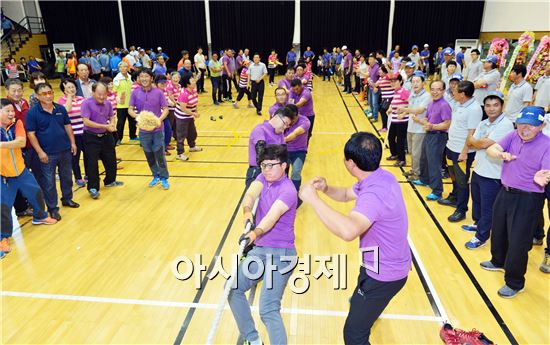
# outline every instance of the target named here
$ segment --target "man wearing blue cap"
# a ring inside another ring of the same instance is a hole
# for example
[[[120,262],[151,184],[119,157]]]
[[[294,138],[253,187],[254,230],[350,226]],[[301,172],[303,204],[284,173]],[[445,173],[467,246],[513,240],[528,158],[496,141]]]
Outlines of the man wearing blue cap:
[[[463,80],[463,79],[462,75],[458,74],[454,74],[449,77],[448,86],[448,87],[444,94],[444,98],[449,104],[454,112],[455,111],[457,106],[458,106],[458,103],[455,98],[456,93],[459,82]],[[454,60],[450,62],[454,63]]]
[[[483,71],[478,77],[473,80],[476,90],[474,94],[474,98],[478,101],[478,103],[482,104],[485,97],[492,91],[496,91],[499,84],[501,75],[500,74],[497,67],[498,58],[494,55],[491,55],[482,60],[483,66]]]
[[[515,65],[510,73],[509,78],[513,82],[508,91],[508,98],[504,113],[507,118],[514,122],[517,116],[521,111],[525,107],[531,103],[533,94],[533,87],[524,79],[527,73],[526,65]]]
[[[466,231],[475,232],[475,234],[471,240],[465,243],[465,247],[472,250],[476,249],[485,245],[490,236],[493,209],[493,205],[501,186],[502,161],[498,159],[494,159],[487,156],[487,148],[502,139],[507,135],[514,130],[513,124],[502,112],[504,104],[504,95],[497,91],[488,95],[484,100],[484,107],[488,117],[478,125],[473,135],[469,134],[467,140],[467,144],[471,147],[476,150],[475,161],[476,162],[471,180],[472,210],[472,217],[475,223],[474,225],[463,225],[462,229]]]
[[[447,66],[448,62],[453,61],[455,56],[454,55],[455,53],[453,49],[449,47],[448,47],[443,50],[444,60],[443,64],[441,66],[441,80],[446,80],[448,77]],[[455,72],[456,73],[461,73],[461,66],[457,64],[457,68]]]
[[[448,133],[448,140],[446,146],[446,152],[449,168],[449,172],[453,185],[453,189],[448,198],[438,200],[439,204],[452,206],[451,205],[456,202],[456,211],[447,219],[451,222],[457,222],[464,219],[468,208],[469,191],[468,184],[470,173],[470,169],[475,156],[475,151],[468,146],[467,141],[467,137],[473,134],[478,125],[481,121],[482,113],[480,105],[473,99],[474,87],[472,82],[466,81],[462,81],[458,83],[456,93],[454,94],[456,102],[458,103],[452,114],[452,119]]]
[[[416,65],[414,61],[409,61],[407,62],[406,62],[404,70],[405,74],[401,76],[403,76],[403,80],[404,80],[403,84],[403,88],[407,89],[410,92],[412,92],[412,78],[414,73],[416,69]]]
[[[550,138],[541,133],[544,127],[544,109],[536,106],[525,107],[516,120],[517,129],[487,149],[487,156],[504,161],[501,175],[502,187],[497,196],[494,204],[491,243],[491,260],[480,263],[482,268],[491,271],[505,271],[505,285],[497,291],[500,297],[507,298],[512,298],[525,289],[525,276],[528,260],[528,251],[532,248],[534,232],[538,224],[541,211],[544,205],[544,184],[548,183],[547,177],[542,181],[541,175],[545,176],[550,168]]]
[[[420,63],[421,65],[421,59],[420,54],[418,51],[418,47],[417,45],[413,45],[411,49],[411,53],[408,56],[411,60],[412,61],[414,62],[415,66],[414,65],[415,70],[421,69]]]

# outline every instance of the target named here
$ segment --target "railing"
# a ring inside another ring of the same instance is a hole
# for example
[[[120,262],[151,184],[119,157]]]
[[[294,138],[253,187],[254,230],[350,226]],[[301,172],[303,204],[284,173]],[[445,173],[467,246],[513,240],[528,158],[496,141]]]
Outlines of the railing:
[[[26,28],[30,33],[35,34],[40,34],[45,32],[45,29],[42,17],[37,17],[27,16],[20,20],[18,24],[21,26]]]

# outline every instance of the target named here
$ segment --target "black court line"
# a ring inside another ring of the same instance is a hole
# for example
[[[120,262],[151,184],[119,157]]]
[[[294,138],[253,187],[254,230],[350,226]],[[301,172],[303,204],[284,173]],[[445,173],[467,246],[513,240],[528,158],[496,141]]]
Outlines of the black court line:
[[[419,267],[416,259],[414,255],[411,250],[411,255],[413,264],[423,287],[425,293],[432,308],[435,315],[439,317],[442,315],[437,305],[430,289],[424,276]],[[341,91],[337,85],[335,84],[339,92],[345,107],[351,120],[353,121],[351,114],[343,97]],[[382,139],[376,128],[373,126],[380,139]],[[354,121],[353,123],[357,133],[357,126],[356,128]],[[355,97],[353,98],[357,101]]]
[[[169,178],[180,178],[201,179],[220,179],[239,180],[245,180],[245,177],[229,176],[206,176],[186,175],[170,175]],[[117,176],[141,177],[152,177],[152,175],[150,174],[133,174],[117,173]]]
[[[172,160],[167,160],[167,163],[172,163],[187,164],[191,163],[210,164],[244,164],[248,165],[248,162],[241,162],[221,161],[189,161],[191,160],[186,161]],[[145,159],[122,159],[121,162],[147,162],[147,160]]]
[[[519,344],[494,305],[479,283],[459,252],[458,251],[434,214],[414,184],[409,183],[418,198],[434,223],[450,249],[474,286],[482,299],[511,344]],[[380,134],[372,122],[367,117],[367,119],[380,138],[381,138]],[[361,106],[360,102],[354,97],[357,103]]]
[[[248,145],[244,145],[238,144],[240,145],[232,144],[202,144],[199,146],[204,147],[244,147],[248,148]],[[139,147],[139,144],[135,143],[137,144],[121,144],[118,146],[135,146]]]
[[[193,303],[199,303],[200,300],[208,282],[209,282],[208,276],[212,270],[215,264],[215,259],[221,252],[221,250],[224,245],[237,214],[242,201],[245,195],[247,188],[245,187],[234,210],[229,222],[222,236],[217,248],[205,274],[201,282],[201,288],[197,292],[193,300]],[[173,345],[180,345],[182,342],[191,321],[194,315],[196,308],[192,306],[188,311],[186,315],[185,319],[175,340]]]
[[[225,138],[242,139],[248,139],[249,137],[248,135],[244,136],[239,135],[235,136],[227,135],[199,135],[198,138],[205,138],[209,137],[216,138]]]

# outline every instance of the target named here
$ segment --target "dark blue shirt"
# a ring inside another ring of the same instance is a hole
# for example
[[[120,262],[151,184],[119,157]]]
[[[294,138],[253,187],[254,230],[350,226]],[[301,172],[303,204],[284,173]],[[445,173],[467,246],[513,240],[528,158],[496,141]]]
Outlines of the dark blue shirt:
[[[314,53],[313,51],[307,51],[307,49],[304,53],[304,58],[313,58],[315,54]]]
[[[122,61],[120,55],[117,54],[110,58],[109,64],[112,71],[118,72],[119,70],[118,64]]]
[[[457,53],[456,58],[457,63],[462,67],[463,65],[464,55],[465,54],[461,51]]]
[[[336,64],[339,64],[337,65],[341,64],[343,58],[343,54],[342,53],[338,53],[336,60]]]
[[[62,152],[70,149],[71,147],[69,138],[64,125],[70,125],[70,120],[67,112],[64,107],[58,104],[54,103],[54,108],[52,113],[45,112],[40,103],[28,110],[25,120],[25,124],[27,132],[34,132],[42,149],[48,154],[53,154]]]
[[[38,68],[36,68],[40,66],[36,60],[29,60],[28,64],[27,64],[29,68],[29,73],[32,73],[36,71],[37,71],[41,70]]]
[[[287,54],[287,58],[288,62],[295,62],[296,60],[296,53],[292,51],[289,51]]]

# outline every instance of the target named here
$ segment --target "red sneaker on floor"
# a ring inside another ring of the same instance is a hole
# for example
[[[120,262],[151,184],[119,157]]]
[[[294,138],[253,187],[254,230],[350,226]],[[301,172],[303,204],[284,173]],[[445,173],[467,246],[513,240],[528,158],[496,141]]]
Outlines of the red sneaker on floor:
[[[442,326],[442,327],[439,334],[444,343],[448,345],[462,345],[463,341],[460,341],[453,328],[450,324],[446,323]]]
[[[0,242],[0,251],[5,252],[3,253],[8,253],[11,251],[9,238],[3,238]]]
[[[484,334],[475,329],[470,331],[466,331],[459,329],[454,329],[455,333],[461,343],[466,343],[470,345],[493,345],[493,342],[487,338]]]
[[[169,144],[169,145],[166,146],[166,150],[174,150],[175,148],[175,147]]]

